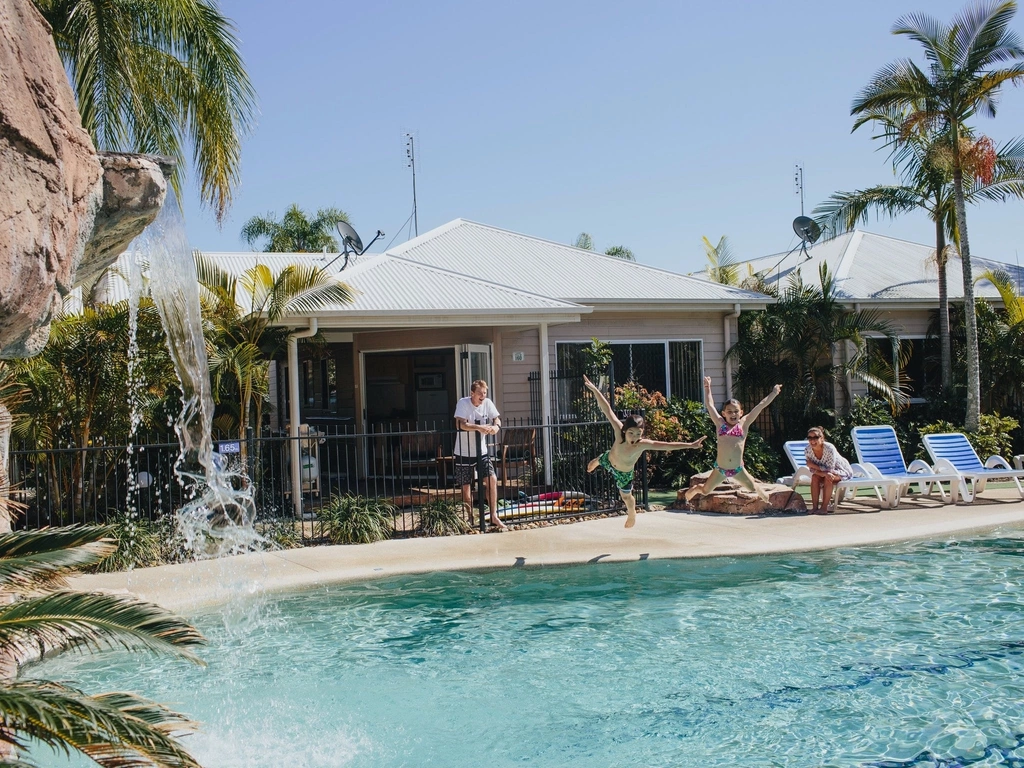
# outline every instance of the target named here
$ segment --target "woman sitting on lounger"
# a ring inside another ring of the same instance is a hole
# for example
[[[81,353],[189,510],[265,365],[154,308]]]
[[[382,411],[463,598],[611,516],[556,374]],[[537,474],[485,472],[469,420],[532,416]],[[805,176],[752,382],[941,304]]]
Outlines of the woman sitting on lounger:
[[[806,464],[811,473],[811,492],[812,508],[809,514],[826,514],[831,511],[830,504],[835,483],[848,479],[853,475],[851,465],[837,450],[833,444],[825,441],[823,427],[811,427],[807,434],[808,445],[805,452]]]

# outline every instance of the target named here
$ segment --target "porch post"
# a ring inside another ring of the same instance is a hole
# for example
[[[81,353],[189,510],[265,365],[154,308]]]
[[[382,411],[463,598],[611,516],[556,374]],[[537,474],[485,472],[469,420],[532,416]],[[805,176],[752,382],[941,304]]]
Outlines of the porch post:
[[[542,427],[542,439],[544,459],[544,481],[546,486],[550,486],[552,482],[552,467],[551,430],[550,426],[551,416],[550,367],[548,344],[548,328],[547,323],[540,323],[539,328],[540,380]]]
[[[294,332],[287,337],[287,343],[289,402],[289,428],[291,464],[291,488],[293,508],[296,519],[302,520],[301,456],[298,437],[300,416],[297,339],[312,337],[317,333],[318,325],[317,319],[311,318],[307,329]]]
[[[738,303],[734,305],[734,312],[723,315],[723,335],[725,355],[723,359],[724,363],[725,384],[726,392],[726,399],[733,399],[733,385],[731,359],[727,355],[730,347],[731,337],[731,328],[730,320],[735,319],[739,317],[741,308]]]

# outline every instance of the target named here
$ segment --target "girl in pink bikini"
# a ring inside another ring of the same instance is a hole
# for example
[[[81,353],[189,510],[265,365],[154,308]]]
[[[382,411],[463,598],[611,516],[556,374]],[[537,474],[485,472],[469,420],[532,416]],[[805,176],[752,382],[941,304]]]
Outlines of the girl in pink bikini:
[[[745,445],[748,424],[754,421],[763,409],[777,397],[781,390],[781,385],[776,385],[770,393],[745,416],[741,404],[735,399],[727,400],[720,415],[715,407],[711,391],[712,383],[710,377],[704,377],[705,404],[709,415],[717,429],[717,458],[712,472],[703,485],[691,487],[685,494],[685,499],[689,502],[697,495],[713,491],[724,478],[732,478],[745,488],[756,493],[763,501],[768,501],[768,496],[761,487],[745,469],[743,463],[743,453]]]

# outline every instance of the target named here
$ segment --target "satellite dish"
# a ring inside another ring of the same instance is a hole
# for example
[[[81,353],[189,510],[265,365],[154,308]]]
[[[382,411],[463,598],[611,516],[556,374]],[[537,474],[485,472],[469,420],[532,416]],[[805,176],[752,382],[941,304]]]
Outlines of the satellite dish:
[[[342,250],[347,253],[350,250],[358,254],[362,253],[364,249],[360,238],[354,229],[346,222],[340,221],[335,225],[342,239]]]
[[[800,216],[793,220],[793,230],[803,242],[813,244],[818,240],[821,234],[821,230],[818,224],[812,218],[805,216]]]

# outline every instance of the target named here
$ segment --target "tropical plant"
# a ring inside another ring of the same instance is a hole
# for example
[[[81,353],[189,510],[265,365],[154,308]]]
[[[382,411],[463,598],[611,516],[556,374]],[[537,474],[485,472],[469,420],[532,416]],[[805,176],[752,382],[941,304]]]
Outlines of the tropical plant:
[[[919,209],[925,212],[934,223],[936,247],[934,257],[937,270],[941,382],[943,391],[948,391],[952,384],[952,362],[949,331],[948,293],[946,273],[948,260],[954,247],[947,247],[947,242],[957,243],[956,212],[951,173],[946,160],[949,141],[948,135],[917,131],[906,134],[907,111],[900,108],[866,115],[881,131],[875,138],[882,138],[901,180],[900,184],[880,185],[853,192],[837,192],[814,209],[813,214],[826,236],[842,234],[867,221],[871,211],[893,217]],[[991,179],[978,178],[986,169],[976,162],[970,169],[974,181],[965,194],[966,202],[977,203],[983,200],[1004,200],[1010,197],[1024,197],[1024,139],[1014,139],[997,150]]]
[[[161,564],[161,545],[160,536],[155,524],[149,520],[127,512],[117,511],[108,517],[107,525],[111,538],[116,544],[116,549],[96,565],[97,572],[112,572],[125,571],[137,567],[149,567]]]
[[[460,499],[444,497],[436,497],[418,509],[418,515],[417,530],[424,536],[442,536],[459,535],[469,532],[472,528],[466,518],[467,512],[465,503]]]
[[[919,435],[954,432],[963,432],[982,460],[994,455],[1005,456],[1010,454],[1013,446],[1012,434],[1019,426],[1019,422],[1011,417],[1002,417],[998,414],[981,414],[978,430],[965,430],[950,421],[940,421],[919,427]],[[922,447],[919,458],[926,458]]]
[[[606,248],[604,252],[607,255],[622,259],[628,261],[636,261],[635,255],[633,251],[624,245],[617,245]],[[573,246],[580,249],[594,251],[595,247],[592,236],[588,233],[582,231],[578,236]]]
[[[707,262],[705,269],[708,279],[713,282],[737,287],[740,283],[740,273],[739,262],[733,251],[727,237],[723,235],[716,246],[706,237],[701,237]]]
[[[76,592],[64,589],[64,576],[77,569],[92,566],[115,551],[108,527],[73,527],[0,534],[0,593],[5,598],[0,606],[0,642],[7,671],[21,660],[33,658],[43,649],[97,650],[116,647],[174,654],[202,664],[192,651],[206,641],[190,624],[157,606],[120,595]],[[188,718],[131,693],[87,694],[65,683],[5,676],[0,681],[0,743],[7,747],[2,764],[28,766],[33,764],[21,756],[35,742],[67,755],[77,752],[103,766],[199,766],[175,739],[193,729]]]
[[[263,406],[268,392],[269,361],[283,350],[290,329],[276,324],[291,314],[314,311],[328,305],[351,303],[353,296],[352,290],[320,267],[313,265],[291,265],[274,274],[266,265],[258,264],[235,276],[197,250],[195,257],[198,279],[203,291],[204,320],[209,324],[208,357],[215,399],[223,407],[228,404],[235,413],[229,413],[241,439],[245,437],[247,427],[261,424]]]
[[[392,536],[394,528],[394,516],[397,512],[396,506],[383,499],[373,499],[355,495],[334,495],[318,514],[323,536],[333,544],[352,544],[369,543],[388,539]]]
[[[77,0],[34,0],[51,28],[55,44],[69,75],[83,123],[97,147],[104,150],[151,153],[176,159],[171,181],[180,194],[186,161],[184,145],[189,145],[202,201],[212,206],[219,222],[223,219],[239,180],[241,141],[254,125],[256,97],[240,56],[232,25],[212,0],[136,0],[130,3]]]
[[[1017,35],[1008,28],[1017,6],[1013,0],[1001,2],[980,2],[945,24],[925,14],[912,14],[899,19],[891,32],[909,37],[923,46],[927,64],[925,71],[910,59],[899,60],[882,68],[855,99],[850,113],[858,117],[853,130],[872,120],[872,114],[904,112],[903,134],[923,131],[948,136],[948,162],[951,173],[960,254],[963,264],[968,367],[966,426],[970,431],[978,430],[980,411],[980,386],[977,329],[974,313],[975,302],[965,201],[965,159],[981,156],[980,166],[994,164],[994,148],[988,138],[971,142],[967,121],[979,113],[995,116],[997,98],[1003,84],[1024,82],[1024,49]],[[984,181],[991,176],[988,171],[980,176]]]
[[[339,250],[339,245],[333,233],[340,222],[349,223],[348,215],[340,209],[333,208],[319,209],[311,220],[295,203],[287,209],[280,221],[276,220],[274,213],[269,213],[266,217],[256,216],[246,221],[241,231],[242,238],[253,248],[260,240],[267,240],[262,251],[287,253],[328,251],[335,252]]]
[[[820,422],[833,407],[833,394],[836,388],[846,389],[848,376],[856,376],[888,397],[898,397],[894,384],[872,374],[867,365],[867,334],[873,334],[895,341],[895,332],[876,310],[849,311],[837,295],[835,279],[822,263],[817,284],[805,284],[799,270],[791,276],[781,294],[774,288],[764,288],[776,293],[778,301],[762,311],[742,313],[739,320],[739,340],[727,353],[737,363],[736,382],[744,400],[756,402],[777,383],[785,385],[775,407],[768,409],[775,434],[786,434]],[[842,346],[853,345],[854,353],[837,363]]]
[[[257,518],[255,525],[256,532],[275,548],[284,549],[294,549],[302,546],[301,537],[294,517],[265,517]]]

